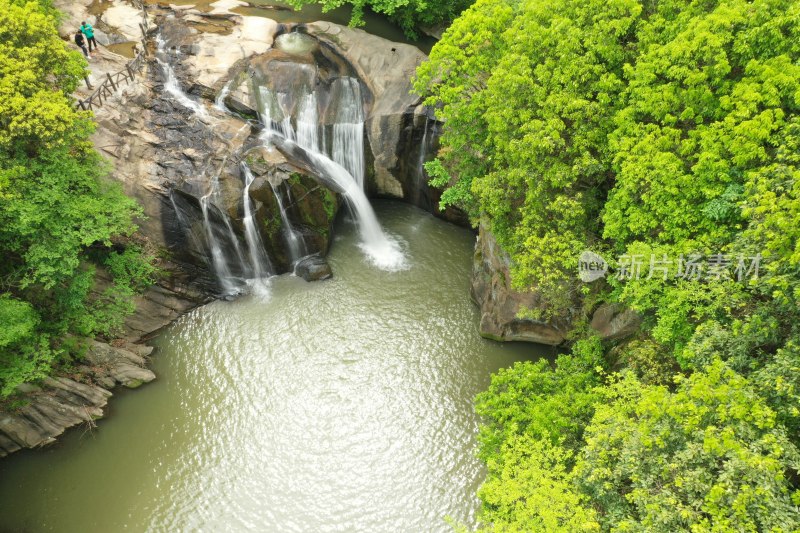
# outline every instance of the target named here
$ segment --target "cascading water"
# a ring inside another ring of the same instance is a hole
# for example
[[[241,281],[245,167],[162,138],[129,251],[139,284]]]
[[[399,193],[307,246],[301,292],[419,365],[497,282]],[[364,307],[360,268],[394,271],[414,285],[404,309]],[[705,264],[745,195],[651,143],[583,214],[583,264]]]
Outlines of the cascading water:
[[[233,84],[236,78],[233,78],[225,84],[220,92],[217,96],[215,100],[215,107],[219,110],[224,112],[228,112],[225,100],[230,93]]]
[[[423,137],[421,143],[418,161],[418,172],[420,178],[424,178],[425,174],[424,164],[427,153],[427,147],[428,127],[430,119],[426,114],[425,118],[424,129]]]
[[[204,226],[212,260],[212,266],[223,291],[227,295],[239,293],[239,288],[232,273],[209,216],[211,191],[200,199],[200,203],[204,221]]]
[[[156,58],[163,70],[166,79],[164,85],[164,90],[168,93],[179,103],[190,110],[201,118],[206,118],[210,115],[202,105],[188,97],[185,92],[181,89],[180,84],[169,61],[169,55],[166,50],[164,38],[160,35],[156,38],[157,46],[157,51]]]
[[[230,217],[222,213],[222,220],[225,225],[228,241],[233,245],[233,249],[236,254],[236,258],[244,273],[245,277],[250,277],[251,269],[245,260],[239,240],[236,234],[233,230]],[[212,202],[219,198],[219,174],[214,174],[214,177],[211,181],[211,190],[206,196],[206,202]]]
[[[384,232],[364,192],[346,169],[320,152],[306,150],[293,141],[276,135],[272,141],[283,150],[290,153],[302,153],[305,159],[313,165],[315,172],[320,178],[329,182],[344,195],[355,216],[361,239],[360,247],[364,251],[371,263],[381,269],[393,271],[406,269],[409,265],[399,243]]]
[[[363,190],[364,161],[363,130],[363,115],[359,81],[352,78],[338,78],[332,85],[332,103],[336,105],[333,146],[333,159],[324,153],[324,146],[318,142],[318,129],[311,126],[311,119],[318,116],[316,92],[306,93],[298,107],[297,134],[287,113],[290,108],[289,94],[276,94],[262,86],[257,87],[260,100],[260,115],[264,128],[262,139],[283,148],[287,152],[300,150],[313,165],[317,174],[345,196],[356,218],[362,242],[360,246],[371,263],[384,270],[401,270],[408,267],[405,256],[398,242],[390,237],[383,231]],[[273,108],[284,114],[279,122],[272,113]],[[362,178],[357,180],[353,172]]]
[[[306,149],[314,151],[321,151],[318,132],[319,128],[318,107],[316,93],[312,93],[308,94],[301,100],[297,116],[297,141],[300,146]]]
[[[199,240],[194,232],[192,231],[191,224],[182,209],[180,208],[175,200],[175,194],[171,189],[168,196],[177,220],[179,228],[183,231],[184,235],[188,236],[192,244],[196,250],[200,251],[204,249],[203,245]]]
[[[253,212],[252,201],[249,195],[249,189],[254,180],[254,177],[248,166],[242,161],[241,168],[245,184],[243,191],[243,201],[244,213],[243,222],[250,261],[254,278],[258,280],[271,275],[273,270],[265,251],[264,246],[257,228],[253,219]]]
[[[335,80],[331,87],[333,100],[337,105],[335,122],[333,126],[332,153],[332,159],[347,170],[363,190],[364,184],[364,119],[360,85],[359,81],[353,78],[344,77]]]
[[[291,264],[293,264],[299,259],[307,255],[307,251],[303,237],[295,228],[291,221],[286,210],[288,206],[284,201],[281,186],[276,186],[270,181],[271,186],[279,207],[282,222],[283,234],[286,241],[290,257]],[[287,200],[291,203],[291,194],[288,187],[286,187]]]

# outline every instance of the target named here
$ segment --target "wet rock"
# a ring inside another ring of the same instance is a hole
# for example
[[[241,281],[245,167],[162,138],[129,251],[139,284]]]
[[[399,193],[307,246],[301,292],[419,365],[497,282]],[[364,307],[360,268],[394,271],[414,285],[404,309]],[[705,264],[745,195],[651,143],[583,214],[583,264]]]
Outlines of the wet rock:
[[[488,338],[504,341],[525,341],[551,345],[561,344],[566,339],[565,335],[572,327],[571,319],[540,321],[519,317],[522,310],[545,310],[547,305],[535,290],[524,292],[512,288],[510,272],[511,261],[507,253],[502,249],[486,226],[482,222],[476,243],[473,265],[471,292],[473,298],[481,308],[480,334]],[[640,326],[640,318],[634,311],[615,304],[603,304],[593,313],[590,325],[603,340],[618,340],[634,334]]]
[[[117,383],[130,388],[136,388],[143,384],[154,380],[156,376],[153,372],[144,367],[145,359],[141,356],[129,350],[92,340],[89,344],[85,359],[94,366],[101,368],[106,375],[114,379]]]
[[[69,378],[62,376],[43,380],[41,387],[33,386],[17,388],[19,392],[23,392],[22,405],[14,410],[0,412],[0,457],[23,448],[31,448],[51,443],[68,428],[81,423],[90,423],[94,419],[102,416],[102,410],[112,393],[94,384],[81,383]]]
[[[276,191],[284,195],[284,215],[302,240],[306,253],[322,257],[328,252],[332,238],[332,227],[341,205],[341,200],[338,194],[326,187],[306,170],[292,164],[278,151],[259,148],[247,152],[244,158],[256,178],[250,189],[250,196],[254,203],[256,216],[262,223],[259,227],[263,241],[278,272],[292,271],[292,266],[285,242],[286,227],[276,196]]]
[[[317,254],[302,258],[295,264],[294,271],[295,275],[309,281],[318,281],[327,279],[332,277],[332,271],[329,264],[321,257]]]

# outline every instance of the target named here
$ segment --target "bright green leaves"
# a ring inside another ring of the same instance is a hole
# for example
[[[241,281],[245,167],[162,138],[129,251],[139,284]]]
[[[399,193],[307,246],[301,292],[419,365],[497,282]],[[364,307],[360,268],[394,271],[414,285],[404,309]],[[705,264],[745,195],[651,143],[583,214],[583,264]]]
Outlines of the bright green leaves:
[[[420,94],[427,95],[426,104],[439,106],[436,115],[447,123],[441,142],[443,147],[438,160],[425,166],[438,186],[448,186],[458,192],[449,194],[445,191],[442,201],[443,205],[457,204],[477,215],[471,189],[472,180],[490,170],[489,161],[492,156],[492,145],[488,142],[489,128],[485,115],[489,108],[484,91],[487,81],[507,45],[500,36],[514,18],[514,3],[502,0],[479,0],[447,29],[442,40],[432,50],[430,60],[419,66],[414,89]]]
[[[535,284],[547,297],[568,294],[564,282],[584,244],[600,233],[598,221],[611,160],[605,139],[613,127],[612,117],[621,100],[623,65],[632,58],[626,43],[635,28],[641,7],[633,0],[596,3],[561,1],[529,1],[518,4],[494,0],[478,2],[457,20],[418,71],[416,90],[428,96],[426,103],[437,106],[437,116],[446,122],[435,183],[442,184],[442,167],[454,179],[449,185],[463,192],[469,184],[473,197],[458,203],[489,220],[493,233],[515,261],[513,275],[515,286],[522,288]],[[443,197],[443,201],[464,200],[464,194]]]
[[[0,349],[19,342],[24,339],[32,335],[39,322],[39,317],[33,308],[29,303],[15,299],[8,294],[0,295]]]
[[[587,505],[586,498],[575,489],[574,476],[566,465],[572,462],[572,453],[543,439],[538,440],[525,436],[514,436],[503,443],[499,457],[488,460],[489,477],[478,493],[483,502],[481,521],[492,525],[483,530],[504,533],[537,531],[557,533],[571,533],[600,531],[595,511]]]
[[[583,495],[577,491],[574,476],[571,472],[576,450],[580,448],[582,431],[590,419],[599,396],[593,388],[601,381],[595,367],[602,361],[602,349],[597,339],[592,338],[576,343],[571,355],[559,356],[554,369],[548,361],[516,363],[513,368],[501,370],[493,376],[490,388],[476,398],[476,410],[487,422],[481,426],[479,455],[488,467],[487,479],[479,493],[483,503],[481,521],[491,525],[486,531],[520,532],[535,531],[599,531],[596,517]]]
[[[800,2],[792,0],[535,1],[480,0],[457,20],[418,71],[416,88],[445,124],[438,160],[427,165],[434,186],[447,186],[442,202],[460,205],[492,232],[510,257],[513,288],[538,291],[551,316],[567,316],[578,323],[601,301],[624,305],[639,312],[643,330],[637,338],[588,349],[584,339],[556,363],[524,363],[496,374],[489,390],[476,399],[476,410],[486,418],[480,434],[480,454],[490,469],[482,494],[484,518],[501,531],[581,530],[565,508],[573,509],[584,525],[612,531],[792,531],[800,529],[798,482],[800,421],[797,345],[800,340],[800,121]],[[762,254],[758,273],[715,277],[707,266],[696,276],[677,277],[677,265],[697,252],[706,266],[713,257],[736,264]],[[614,271],[606,280],[577,290],[576,261],[585,248],[603,253]],[[637,280],[619,276],[623,254],[638,256],[644,265]],[[647,276],[650,259],[668,264],[669,275]],[[614,372],[605,386],[594,367],[605,358]],[[591,295],[580,306],[578,292]]]
[[[79,53],[66,47],[57,34],[54,22],[35,1],[19,6],[4,0],[0,0],[0,151],[24,150],[30,156],[43,147],[58,143],[64,143],[66,139],[77,140],[91,126],[73,109],[69,96],[85,74],[86,62]]]
[[[593,420],[586,432],[586,445],[575,469],[580,486],[598,508],[604,530],[633,531],[793,531],[800,523],[800,514],[787,483],[786,470],[797,468],[800,457],[795,446],[776,423],[775,414],[755,392],[747,381],[717,360],[705,369],[679,382],[675,393],[663,387],[644,387],[630,375],[607,388],[607,402],[597,406]]]
[[[60,346],[65,334],[87,335],[112,334],[132,308],[133,291],[142,289],[152,267],[136,250],[123,250],[118,242],[137,229],[132,221],[142,211],[104,176],[109,171],[88,140],[95,126],[86,113],[75,112],[70,95],[83,76],[86,63],[79,53],[69,50],[56,32],[54,12],[48,3],[0,1],[0,294],[0,398],[10,395],[19,384],[44,377],[67,351]],[[107,266],[116,281],[98,296],[94,296],[96,265]],[[110,252],[112,243],[120,247],[120,253]]]
[[[128,234],[136,228],[131,225],[131,217],[139,213],[133,201],[124,196],[117,185],[103,182],[101,178],[104,169],[97,155],[91,152],[81,157],[76,157],[62,149],[51,151],[28,163],[26,170],[13,180],[11,189],[14,193],[0,200],[0,243],[6,251],[22,259],[25,266],[20,284],[23,288],[31,284],[40,284],[47,290],[73,275],[80,263],[83,249],[96,243],[108,245],[112,235]]]
[[[746,2],[737,0],[720,4],[706,12],[690,10],[675,18],[656,16],[642,24],[648,45],[624,73],[629,82],[624,95],[626,106],[616,116],[617,127],[610,138],[614,152],[616,183],[609,196],[604,215],[604,235],[620,245],[637,239],[676,243],[690,239],[706,246],[720,246],[729,241],[740,220],[731,204],[723,213],[726,224],[720,224],[719,207],[744,186],[745,174],[770,162],[775,134],[783,127],[785,116],[798,110],[796,98],[800,73],[790,56],[792,37],[767,50],[754,39],[763,32],[762,25],[785,26],[790,22],[786,14],[792,2]]]
[[[40,317],[31,304],[15,298],[9,294],[0,294],[0,398],[10,394],[19,383],[42,377],[49,368],[53,355],[49,348],[46,336],[39,333]]]

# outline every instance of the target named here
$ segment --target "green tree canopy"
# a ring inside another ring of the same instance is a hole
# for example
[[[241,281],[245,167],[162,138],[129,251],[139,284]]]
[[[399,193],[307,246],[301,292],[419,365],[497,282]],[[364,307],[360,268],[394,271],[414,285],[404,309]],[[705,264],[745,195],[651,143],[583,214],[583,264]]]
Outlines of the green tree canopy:
[[[418,71],[415,89],[445,124],[438,155],[427,167],[434,186],[443,187],[442,205],[457,204],[495,235],[510,257],[513,289],[538,292],[548,315],[572,320],[572,354],[560,357],[554,369],[546,362],[526,363],[498,373],[488,391],[477,398],[475,407],[482,416],[481,455],[489,469],[482,496],[487,527],[502,530],[549,531],[573,524],[568,506],[587,528],[595,521],[603,531],[791,531],[800,529],[797,444],[800,440],[799,347],[800,343],[800,248],[798,186],[800,155],[800,2],[796,0],[661,0],[657,1],[479,0],[454,22]],[[642,318],[642,329],[633,339],[604,343],[591,350],[593,363],[575,368],[588,352],[586,318],[601,302],[633,308]],[[587,248],[601,253],[619,273],[625,256],[642,261],[642,276],[610,276],[589,286],[580,283],[576,270],[579,253]],[[678,276],[678,267],[693,255],[725,265],[717,277],[707,268],[697,276]],[[737,259],[759,259],[760,270],[736,280]],[[667,276],[647,276],[651,258],[661,262]],[[540,503],[544,494],[556,502],[550,508]]]
[[[107,180],[108,167],[92,147],[89,137],[94,128],[90,113],[76,111],[71,95],[85,73],[86,62],[79,52],[71,51],[57,35],[55,13],[48,3],[0,1],[0,253],[0,369],[0,397],[10,394],[19,383],[42,377],[68,352],[61,340],[67,333],[86,335],[111,332],[130,309],[131,287],[152,274],[152,267],[131,249],[126,253],[115,252],[112,247],[122,248],[120,238],[131,235],[136,228],[132,220],[141,212],[133,201],[124,196],[119,186]],[[90,298],[96,265],[113,266],[120,260],[124,256],[129,268],[109,268],[117,282],[99,298]]]

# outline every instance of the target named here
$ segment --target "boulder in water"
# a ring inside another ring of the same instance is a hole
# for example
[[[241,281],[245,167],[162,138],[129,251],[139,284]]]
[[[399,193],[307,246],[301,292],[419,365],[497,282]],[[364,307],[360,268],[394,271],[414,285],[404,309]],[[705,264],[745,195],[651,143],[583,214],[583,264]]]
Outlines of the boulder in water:
[[[316,281],[328,279],[332,277],[332,271],[329,264],[320,255],[313,254],[302,258],[295,263],[294,271],[295,275],[302,278],[307,281]]]

